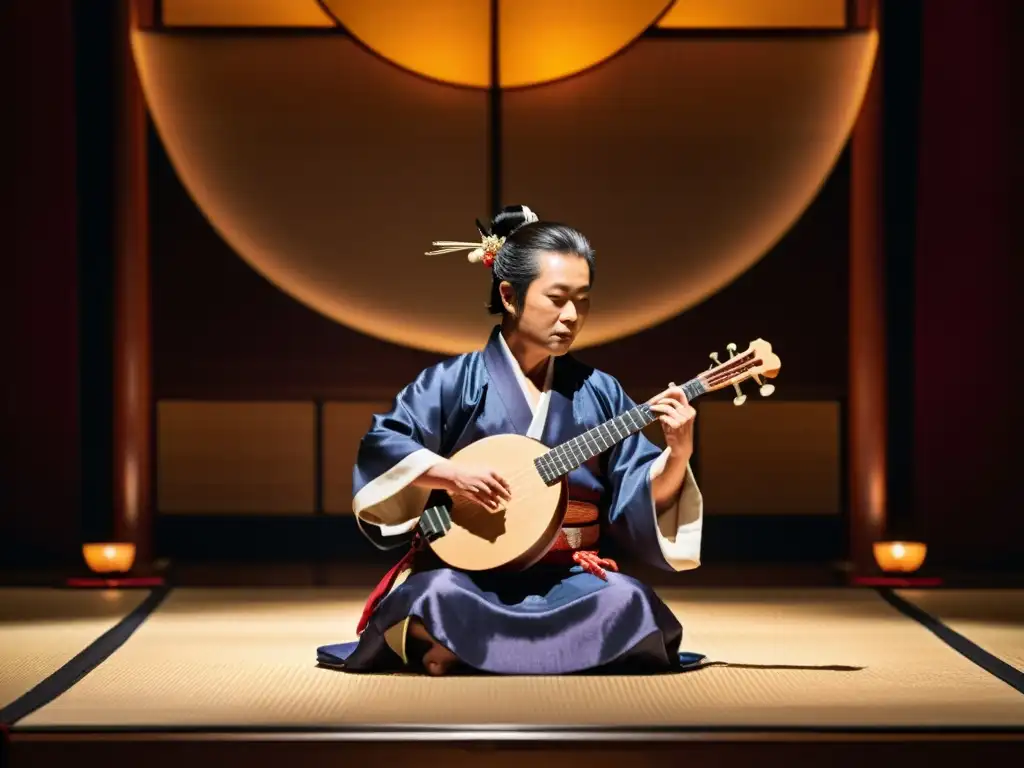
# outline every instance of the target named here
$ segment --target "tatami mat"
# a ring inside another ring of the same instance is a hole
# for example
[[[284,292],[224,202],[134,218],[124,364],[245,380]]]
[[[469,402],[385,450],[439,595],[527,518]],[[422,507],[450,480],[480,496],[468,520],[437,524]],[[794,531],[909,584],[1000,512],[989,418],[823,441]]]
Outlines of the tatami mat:
[[[138,606],[148,595],[148,591],[95,591],[25,588],[0,588],[0,709],[37,685],[61,667]]]
[[[1018,670],[1024,671],[1024,590],[986,589],[944,590],[900,590],[896,593],[905,600],[916,605],[977,645]]]
[[[61,697],[23,720],[22,726],[274,727],[397,724],[469,724],[794,727],[891,726],[1024,726],[1024,697],[952,650],[922,626],[905,617],[869,590],[663,590],[687,629],[685,649],[706,652],[712,661],[728,663],[683,674],[637,677],[456,677],[436,679],[407,675],[357,675],[316,668],[314,658],[317,645],[352,639],[365,594],[334,589],[264,590],[260,591],[177,589],[117,653]]]

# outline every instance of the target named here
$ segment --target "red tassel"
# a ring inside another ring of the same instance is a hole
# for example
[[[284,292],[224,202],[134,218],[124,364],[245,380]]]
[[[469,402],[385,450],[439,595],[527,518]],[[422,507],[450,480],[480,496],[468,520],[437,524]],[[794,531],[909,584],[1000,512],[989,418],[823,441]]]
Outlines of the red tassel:
[[[362,634],[377,606],[390,591],[399,574],[412,563],[416,553],[423,547],[423,540],[418,535],[414,538],[411,548],[394,567],[387,572],[380,582],[371,593],[364,607],[363,613],[357,626],[357,634]]]
[[[597,552],[581,550],[573,553],[573,561],[582,567],[584,571],[588,572],[602,579],[607,581],[607,574],[604,568],[616,572],[619,570],[615,560],[599,557]]]

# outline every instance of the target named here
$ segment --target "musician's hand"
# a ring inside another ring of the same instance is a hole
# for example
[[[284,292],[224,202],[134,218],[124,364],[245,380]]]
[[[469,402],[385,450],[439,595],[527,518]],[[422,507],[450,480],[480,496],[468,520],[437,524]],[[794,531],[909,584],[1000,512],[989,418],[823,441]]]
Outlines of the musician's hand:
[[[696,411],[688,402],[682,390],[673,383],[669,388],[650,401],[650,407],[658,416],[664,434],[666,445],[674,456],[688,461],[693,451],[693,428]]]
[[[438,467],[443,489],[453,497],[460,497],[473,502],[493,511],[499,511],[504,503],[511,499],[511,490],[507,481],[496,472],[486,468],[460,466],[448,461]]]

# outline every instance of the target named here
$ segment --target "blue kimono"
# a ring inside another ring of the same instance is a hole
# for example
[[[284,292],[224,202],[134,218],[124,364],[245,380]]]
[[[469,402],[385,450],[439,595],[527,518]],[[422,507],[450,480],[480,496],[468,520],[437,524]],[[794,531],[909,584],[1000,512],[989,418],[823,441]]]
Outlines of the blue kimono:
[[[430,634],[473,670],[504,674],[563,674],[597,670],[662,671],[697,663],[701,657],[679,653],[683,627],[652,589],[623,573],[607,572],[605,579],[570,562],[542,562],[521,573],[465,573],[446,567],[428,551],[417,554],[376,607],[358,641],[319,647],[318,660],[324,665],[352,671],[394,670],[411,661],[406,651],[408,621],[412,616],[421,620]],[[554,447],[636,406],[615,379],[566,355],[551,359],[540,402],[531,406],[521,370],[496,326],[483,350],[454,357],[427,369],[399,393],[390,412],[376,416],[361,443],[354,472],[353,511],[364,533],[378,546],[407,548],[430,493],[411,484],[422,472],[480,438],[501,433],[522,433]],[[703,502],[689,467],[676,504],[658,514],[652,496],[651,472],[668,457],[639,431],[568,474],[569,499],[588,502],[599,510],[599,536],[611,536],[643,560],[664,570],[681,571],[699,566]]]

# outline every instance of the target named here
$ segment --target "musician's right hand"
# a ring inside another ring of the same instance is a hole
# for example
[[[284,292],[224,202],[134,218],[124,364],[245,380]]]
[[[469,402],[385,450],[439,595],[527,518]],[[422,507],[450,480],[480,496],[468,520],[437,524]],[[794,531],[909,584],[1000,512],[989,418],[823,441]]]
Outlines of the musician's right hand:
[[[472,467],[460,466],[448,460],[437,465],[425,473],[435,483],[434,487],[439,488],[454,497],[460,497],[494,511],[499,511],[504,503],[511,499],[511,489],[506,480],[493,470],[482,467]]]

